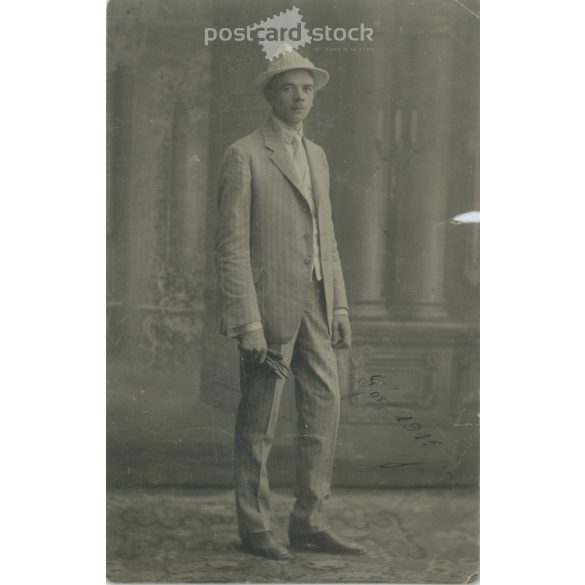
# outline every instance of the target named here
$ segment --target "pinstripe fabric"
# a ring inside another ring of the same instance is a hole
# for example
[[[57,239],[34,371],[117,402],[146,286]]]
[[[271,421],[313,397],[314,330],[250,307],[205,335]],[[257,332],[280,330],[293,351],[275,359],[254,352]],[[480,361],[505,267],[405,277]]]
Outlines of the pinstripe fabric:
[[[320,255],[319,234],[316,208],[316,204],[309,163],[305,148],[302,140],[303,136],[302,123],[299,130],[293,130],[273,115],[271,120],[281,136],[292,159],[306,197],[311,209],[311,213],[313,217],[313,253],[312,258],[313,266],[317,280],[322,280],[322,273]]]
[[[339,417],[340,400],[338,387],[336,359],[327,325],[322,283],[313,281],[306,292],[303,314],[290,342],[284,345],[272,345],[271,348],[281,351],[286,362],[290,363],[295,377],[295,396],[297,415],[295,504],[290,517],[289,527],[291,532],[309,534],[325,530],[329,526],[323,507],[329,496]],[[235,448],[235,488],[239,531],[243,535],[270,530],[270,492],[267,471],[267,463],[276,429],[277,419],[284,383],[276,378],[265,368],[242,357],[240,370],[242,395],[236,419]]]
[[[221,317],[220,331],[225,334],[229,330],[256,321],[262,321],[268,343],[286,343],[290,340],[301,318],[306,290],[311,281],[312,263],[312,223],[309,203],[299,177],[280,137],[270,120],[264,126],[229,147],[223,159],[218,195],[218,217],[215,252]],[[304,138],[318,210],[319,233],[328,327],[330,328],[334,308],[347,308],[347,299],[333,227],[329,194],[329,172],[325,154],[319,146]]]
[[[270,119],[263,127],[229,147],[224,157],[220,178],[215,252],[221,310],[221,333],[261,320],[269,347],[280,350],[295,373],[295,393],[298,418],[296,502],[290,520],[291,532],[310,533],[328,528],[322,505],[329,495],[339,415],[339,396],[336,360],[331,344],[331,328],[334,309],[347,309],[347,299],[334,232],[329,194],[329,170],[323,149],[303,138],[309,165],[317,212],[322,278],[320,282],[313,281],[313,221],[305,190],[291,157]],[[283,384],[266,369],[242,357],[240,370],[241,398],[236,419],[235,446],[235,483],[239,530],[242,535],[270,530],[270,494],[267,471],[267,463],[276,427]]]

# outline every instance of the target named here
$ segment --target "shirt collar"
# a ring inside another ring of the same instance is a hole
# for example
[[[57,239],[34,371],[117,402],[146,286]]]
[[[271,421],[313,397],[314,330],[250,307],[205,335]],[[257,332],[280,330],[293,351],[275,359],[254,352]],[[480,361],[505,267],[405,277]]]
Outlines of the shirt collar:
[[[294,142],[297,138],[302,140],[303,136],[303,128],[302,123],[298,131],[294,129],[287,125],[283,122],[274,114],[272,114],[272,119],[276,129],[278,133],[282,139],[285,143],[290,144]]]

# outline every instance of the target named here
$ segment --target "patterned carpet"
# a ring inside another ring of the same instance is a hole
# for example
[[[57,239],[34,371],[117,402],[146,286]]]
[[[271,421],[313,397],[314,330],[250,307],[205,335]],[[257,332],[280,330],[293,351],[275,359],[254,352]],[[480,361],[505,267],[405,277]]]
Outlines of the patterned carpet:
[[[235,522],[233,496],[230,491],[174,490],[140,491],[110,490],[108,497],[108,580],[115,582],[164,583],[325,583],[332,582],[355,583],[365,582],[404,583],[472,583],[478,579],[478,495],[476,490],[455,489],[361,490],[336,490],[328,505],[329,517],[333,528],[338,534],[368,547],[368,554],[361,557],[342,557],[313,552],[296,553],[292,561],[277,562],[248,555],[240,546]],[[288,514],[292,504],[292,496],[283,490],[273,493],[273,532],[285,544]]]

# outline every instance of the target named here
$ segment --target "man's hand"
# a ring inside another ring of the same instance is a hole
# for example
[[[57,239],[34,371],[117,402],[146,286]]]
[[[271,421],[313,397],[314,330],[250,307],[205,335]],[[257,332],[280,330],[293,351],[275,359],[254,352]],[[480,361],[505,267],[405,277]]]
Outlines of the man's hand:
[[[339,314],[333,316],[333,332],[332,345],[333,349],[349,349],[351,346],[351,340],[352,336],[350,323],[347,315]]]
[[[265,338],[263,329],[259,329],[246,333],[244,333],[239,336],[239,349],[246,355],[250,357],[254,361],[258,363],[264,363],[266,357],[267,347],[267,343]]]

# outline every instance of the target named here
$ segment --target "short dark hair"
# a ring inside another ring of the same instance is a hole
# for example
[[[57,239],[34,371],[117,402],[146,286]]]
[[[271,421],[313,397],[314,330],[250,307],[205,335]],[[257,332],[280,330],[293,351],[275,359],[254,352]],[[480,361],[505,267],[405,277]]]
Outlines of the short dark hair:
[[[270,98],[275,88],[278,78],[283,74],[279,74],[274,76],[266,83],[266,84],[263,90],[264,96],[267,101],[270,102]]]

